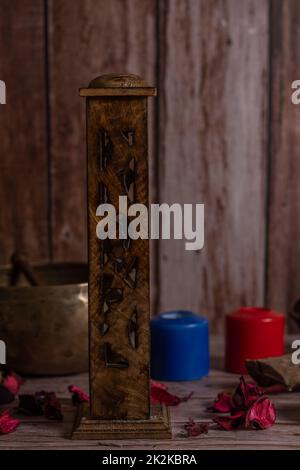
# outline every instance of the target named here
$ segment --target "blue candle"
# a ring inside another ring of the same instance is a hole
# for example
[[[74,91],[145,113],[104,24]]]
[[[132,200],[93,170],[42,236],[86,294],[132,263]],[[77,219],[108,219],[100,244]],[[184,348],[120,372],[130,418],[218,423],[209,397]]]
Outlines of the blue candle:
[[[189,311],[179,310],[162,313],[151,320],[151,378],[158,380],[174,381],[189,380],[195,380],[207,375],[209,371],[209,349],[208,326],[208,320]]]

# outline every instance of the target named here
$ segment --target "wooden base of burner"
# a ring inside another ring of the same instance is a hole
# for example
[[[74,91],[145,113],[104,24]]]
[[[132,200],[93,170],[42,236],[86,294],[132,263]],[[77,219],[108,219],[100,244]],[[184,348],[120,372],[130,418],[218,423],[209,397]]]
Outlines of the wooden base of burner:
[[[72,439],[81,439],[79,440],[90,439],[170,439],[172,436],[168,409],[164,406],[158,405],[151,405],[151,417],[147,420],[139,420],[135,421],[131,420],[126,421],[110,420],[102,420],[89,417],[89,406],[85,404],[78,407],[77,413],[72,433]]]

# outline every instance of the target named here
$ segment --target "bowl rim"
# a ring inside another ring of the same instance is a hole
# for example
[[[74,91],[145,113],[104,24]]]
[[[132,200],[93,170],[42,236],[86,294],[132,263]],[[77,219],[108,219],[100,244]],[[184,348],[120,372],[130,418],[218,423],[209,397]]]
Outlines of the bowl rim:
[[[48,291],[55,289],[55,290],[59,289],[74,288],[74,287],[79,288],[79,287],[83,288],[88,286],[88,281],[85,282],[60,284],[52,284],[50,285],[44,284],[36,286],[25,285],[7,286],[0,285],[0,294],[11,292],[12,293],[24,292],[26,291],[28,292],[33,290],[36,293],[42,293],[42,291]],[[88,264],[83,262],[58,262],[48,263],[42,262],[44,263],[33,263],[32,266],[34,268],[41,269],[46,269],[50,267],[58,268],[62,268],[66,267],[71,268],[86,268],[88,271]],[[5,265],[0,265],[0,273],[4,273],[11,270],[13,265],[9,264]]]

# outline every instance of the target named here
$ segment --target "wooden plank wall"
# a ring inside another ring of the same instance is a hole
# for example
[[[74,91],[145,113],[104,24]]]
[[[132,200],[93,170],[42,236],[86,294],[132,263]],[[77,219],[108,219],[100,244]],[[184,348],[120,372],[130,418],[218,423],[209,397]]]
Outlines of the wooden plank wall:
[[[44,0],[0,0],[0,78],[5,81],[7,93],[5,105],[1,105],[0,114],[0,264],[7,263],[16,247],[29,255],[35,260],[49,259],[48,206],[49,202],[48,183],[48,171],[46,119],[45,42]]]
[[[49,14],[48,19],[50,107],[51,113],[51,133],[50,142],[52,185],[52,243],[54,260],[71,260],[75,258],[84,259],[86,255],[86,242],[85,161],[86,157],[85,134],[85,100],[78,98],[78,87],[87,86],[90,80],[103,73],[128,70],[146,77],[152,84],[155,80],[155,2],[134,0],[112,0],[108,2],[104,0],[53,0],[49,3]]]
[[[242,304],[266,304],[287,311],[300,293],[298,268],[300,252],[298,245],[300,202],[297,151],[300,134],[298,123],[300,109],[290,104],[290,82],[300,77],[300,56],[298,52],[300,5],[296,0],[91,0],[0,0],[0,78],[6,81],[8,91],[7,104],[0,109],[0,263],[7,263],[14,248],[25,251],[33,261],[65,261],[86,260],[85,142],[85,122],[84,101],[78,97],[78,88],[97,75],[113,71],[137,73],[159,87],[159,97],[150,109],[150,171],[152,202],[205,203],[205,249],[198,253],[185,251],[183,241],[160,241],[153,251],[152,287],[153,313],[162,309],[177,308],[191,309],[209,316],[213,330],[222,330],[224,313]]]
[[[161,3],[161,43],[163,47],[160,64],[160,93],[162,97],[159,156],[159,195],[162,202],[205,203],[205,247],[201,252],[184,251],[184,241],[160,241],[159,266],[160,303],[163,309],[189,306],[194,310],[210,316],[213,329],[220,327],[225,312],[242,304],[262,304],[264,291],[265,239],[265,185],[267,150],[266,144],[267,124],[268,2],[263,0],[245,1],[206,1],[194,2],[178,0],[171,0]]]
[[[300,254],[300,245],[299,241],[300,229],[300,161],[299,157],[300,141],[300,106],[295,106],[291,101],[291,83],[300,78],[300,3],[296,0],[275,0],[272,4],[272,37],[273,51],[271,65],[272,69],[271,106],[271,154],[269,203],[268,278],[267,300],[269,304],[280,310],[289,311],[296,300],[300,298],[300,272],[299,268]]]

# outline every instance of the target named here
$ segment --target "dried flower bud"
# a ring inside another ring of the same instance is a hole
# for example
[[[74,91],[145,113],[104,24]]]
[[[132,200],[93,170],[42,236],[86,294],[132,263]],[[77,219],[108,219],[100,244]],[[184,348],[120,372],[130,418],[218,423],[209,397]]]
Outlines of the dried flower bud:
[[[240,408],[246,409],[255,401],[256,401],[258,397],[262,395],[262,390],[258,386],[254,384],[246,383],[244,377],[240,377],[240,382],[232,396],[232,404],[234,409],[242,409]]]
[[[274,406],[266,396],[261,396],[252,404],[248,411],[246,415],[245,425],[246,429],[266,429],[270,427],[275,423],[276,415],[276,411]]]
[[[77,387],[72,385],[71,384],[68,388],[69,391],[72,395],[72,401],[73,405],[78,405],[85,402],[89,402],[89,397],[84,391]]]

